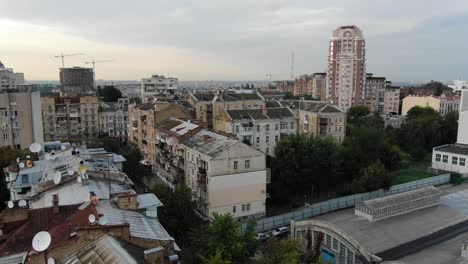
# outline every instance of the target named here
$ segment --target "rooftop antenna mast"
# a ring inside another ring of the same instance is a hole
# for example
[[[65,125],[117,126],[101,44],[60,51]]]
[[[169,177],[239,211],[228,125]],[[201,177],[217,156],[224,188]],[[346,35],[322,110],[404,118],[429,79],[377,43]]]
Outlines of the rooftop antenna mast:
[[[291,58],[291,70],[290,79],[294,80],[295,76],[294,71],[294,51],[292,51]]]
[[[61,58],[62,62],[62,68],[65,68],[64,58],[66,57],[75,56],[84,55],[83,53],[67,54],[63,54],[63,52],[59,55],[54,56],[54,58]]]

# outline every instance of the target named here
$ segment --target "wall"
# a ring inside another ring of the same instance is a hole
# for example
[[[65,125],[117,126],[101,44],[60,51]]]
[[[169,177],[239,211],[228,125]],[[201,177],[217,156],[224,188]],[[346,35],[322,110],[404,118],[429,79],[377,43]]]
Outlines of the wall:
[[[419,106],[424,107],[428,106],[433,108],[435,111],[439,112],[440,108],[440,100],[434,97],[428,96],[408,96],[403,99],[402,109],[402,113],[400,113],[404,116],[406,116],[408,111],[415,106]]]
[[[249,146],[242,143],[237,143],[210,161],[207,173],[212,176],[251,171],[264,170],[266,167],[266,159],[265,154],[261,153],[260,151],[256,150]],[[238,168],[236,171],[234,168],[234,161],[238,161]],[[245,168],[245,161],[249,159],[249,168]]]
[[[445,152],[438,151],[434,149],[432,155],[432,163],[431,167],[435,169],[446,171],[454,172],[463,174],[468,173],[468,155],[464,155]],[[460,162],[460,158],[464,158],[465,160],[465,166],[460,166],[459,163]],[[452,164],[452,157],[457,157],[457,164]],[[443,157],[445,154],[448,158],[446,163],[443,162]],[[440,161],[436,161],[436,155],[439,154],[440,156]]]

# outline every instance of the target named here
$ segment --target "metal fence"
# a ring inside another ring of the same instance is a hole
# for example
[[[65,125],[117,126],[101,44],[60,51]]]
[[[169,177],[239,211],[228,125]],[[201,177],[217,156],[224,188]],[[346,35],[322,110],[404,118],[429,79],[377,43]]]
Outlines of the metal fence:
[[[288,226],[293,218],[296,221],[313,217],[318,215],[353,206],[357,203],[367,200],[381,197],[412,190],[429,186],[446,184],[450,182],[450,174],[444,174],[442,175],[436,176],[398,185],[393,186],[388,190],[385,191],[381,189],[376,191],[351,195],[333,199],[324,202],[316,203],[311,206],[284,214],[271,217],[263,218],[257,220],[256,231],[258,232],[262,232],[282,226]],[[243,230],[245,228],[245,224],[243,224]]]

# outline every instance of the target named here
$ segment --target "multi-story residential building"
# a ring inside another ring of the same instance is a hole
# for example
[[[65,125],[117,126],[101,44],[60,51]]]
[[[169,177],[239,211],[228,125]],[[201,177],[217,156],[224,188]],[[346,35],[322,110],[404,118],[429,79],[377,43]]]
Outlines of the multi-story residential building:
[[[152,102],[148,103],[144,103],[139,105],[130,105],[128,108],[128,140],[138,145],[142,153],[144,161],[147,165],[154,165],[156,162],[157,152],[156,148],[157,134],[157,125],[166,120],[172,117],[186,120],[192,118],[191,114],[182,106],[174,103],[160,102]]]
[[[94,73],[92,68],[74,67],[70,68],[60,68],[60,83],[62,87],[62,92],[83,93],[88,93],[94,91]]]
[[[128,105],[129,103],[128,98],[119,98],[118,102],[112,103],[108,103],[102,102],[99,110],[99,116],[100,132],[106,134],[111,137],[119,138],[123,141],[126,141],[128,136]]]
[[[310,75],[304,74],[306,75],[302,75],[295,79],[293,94],[295,96],[313,95],[312,94],[313,88],[313,77]]]
[[[31,92],[29,89],[24,91],[16,89],[16,91],[8,89],[9,92],[0,93],[0,147],[8,146],[20,149],[24,149],[29,147],[29,145],[35,142],[42,143],[44,139],[41,114],[41,101],[39,92]]]
[[[431,107],[442,115],[446,114],[453,111],[458,111],[460,104],[460,96],[446,96],[444,93],[440,96],[411,96],[413,95],[408,96],[403,99],[402,108],[402,115],[406,116],[409,110],[416,106],[427,107]]]
[[[312,97],[322,101],[326,99],[326,73],[314,73],[312,76]]]
[[[15,90],[17,87],[17,85],[21,85],[25,83],[24,78],[24,74],[22,73],[16,73],[10,68],[6,68],[2,62],[0,60],[0,92],[3,92],[9,90]]]
[[[177,91],[178,85],[178,78],[167,77],[160,75],[154,75],[149,78],[143,78],[141,81],[141,96],[142,102],[150,102],[159,97],[173,97]]]
[[[278,86],[280,91],[284,93],[293,93],[294,91],[294,87],[295,81],[283,80],[285,81],[277,81]]]
[[[281,108],[253,109],[239,110],[224,110],[224,122],[225,124],[223,132],[235,135],[240,141],[256,149],[261,151],[267,155],[273,156],[275,147],[278,141],[282,138],[290,134],[293,134],[297,132],[296,118],[293,113],[289,108],[285,107]]]
[[[374,113],[378,112],[379,113],[384,113],[384,100],[386,85],[387,85],[385,77],[374,77],[372,73],[368,73],[366,76],[365,88],[361,104],[368,107],[370,112]]]
[[[95,96],[46,96],[41,97],[42,113],[42,119],[44,131],[44,141],[81,140],[86,140],[94,137],[99,134],[99,99]]]
[[[298,126],[297,130],[299,134],[304,134],[316,137],[331,137],[340,143],[344,140],[346,133],[346,112],[345,112],[334,105],[329,104],[325,102],[311,101],[296,100],[294,101],[282,101],[280,102],[283,107],[286,106],[295,111],[298,119]]]
[[[394,113],[398,114],[399,113],[400,101],[400,87],[390,86],[392,85],[388,85],[385,89],[384,98],[384,109],[383,113],[386,114]]]
[[[213,101],[216,95],[217,94],[211,93],[190,93],[188,97],[188,102],[193,106],[191,107],[195,108],[196,119],[207,123],[208,127],[208,128],[212,128],[213,124]]]
[[[265,215],[265,207],[267,175],[265,154],[239,141],[210,131],[202,130],[181,144],[185,152],[185,184],[197,194],[197,203],[200,211],[207,216],[212,216],[215,212],[221,214],[231,214],[234,218],[251,216],[258,217]]]
[[[356,105],[360,105],[364,96],[366,72],[365,41],[362,33],[358,26],[341,26],[334,31],[330,42],[329,48],[326,99],[331,100],[333,104],[346,111],[351,107]]]

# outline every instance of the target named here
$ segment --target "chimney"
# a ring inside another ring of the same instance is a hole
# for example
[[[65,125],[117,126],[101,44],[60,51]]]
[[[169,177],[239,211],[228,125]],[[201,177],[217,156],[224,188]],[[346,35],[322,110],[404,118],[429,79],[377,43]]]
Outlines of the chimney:
[[[58,214],[59,212],[59,199],[58,194],[54,194],[52,197],[53,211],[54,214]]]

